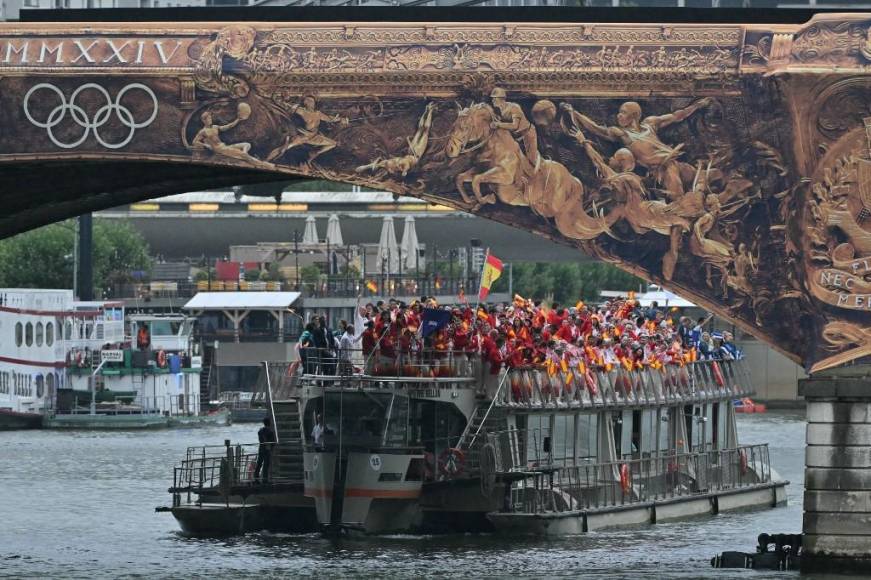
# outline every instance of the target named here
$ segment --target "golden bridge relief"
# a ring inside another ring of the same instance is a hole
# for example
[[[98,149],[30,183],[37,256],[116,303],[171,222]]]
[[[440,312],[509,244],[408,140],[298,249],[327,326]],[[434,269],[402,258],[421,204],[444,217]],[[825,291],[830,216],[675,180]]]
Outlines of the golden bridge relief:
[[[149,161],[158,175],[163,163],[302,175],[369,186],[456,207],[537,233],[665,285],[732,320],[814,370],[871,354],[871,171],[871,17],[840,14],[798,26],[626,24],[292,24],[104,25],[105,29],[55,25],[39,30],[0,26],[0,164],[19,169],[51,162]],[[14,215],[2,222],[4,236],[16,232]],[[36,168],[30,180],[48,179]],[[39,212],[38,197],[25,211]]]

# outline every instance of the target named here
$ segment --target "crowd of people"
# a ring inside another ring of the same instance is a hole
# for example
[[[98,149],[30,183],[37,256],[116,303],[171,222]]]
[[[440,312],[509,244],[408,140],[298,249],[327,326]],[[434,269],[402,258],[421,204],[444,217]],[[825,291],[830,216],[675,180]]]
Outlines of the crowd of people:
[[[340,321],[338,332],[330,329],[324,316],[315,317],[305,328],[300,338],[300,360],[306,372],[322,374],[351,373],[359,359],[354,353],[362,353],[363,372],[374,375],[400,375],[418,372],[423,361],[431,373],[447,372],[456,361],[481,360],[485,374],[498,375],[503,368],[540,368],[552,374],[566,369],[593,370],[660,368],[666,365],[683,365],[700,360],[733,360],[743,357],[731,333],[706,331],[711,316],[692,321],[687,315],[674,319],[674,312],[660,307],[656,302],[644,307],[631,296],[606,301],[597,306],[579,303],[568,307],[557,303],[545,304],[516,296],[512,304],[441,306],[432,298],[424,297],[409,304],[396,300],[366,304],[360,307],[353,322]]]

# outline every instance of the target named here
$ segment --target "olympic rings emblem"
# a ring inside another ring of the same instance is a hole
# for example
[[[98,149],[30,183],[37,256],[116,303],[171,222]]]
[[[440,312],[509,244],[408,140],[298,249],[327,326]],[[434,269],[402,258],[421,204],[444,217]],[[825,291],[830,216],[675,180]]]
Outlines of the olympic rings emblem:
[[[45,129],[51,141],[58,147],[65,149],[73,149],[83,144],[92,132],[98,143],[108,149],[119,149],[130,143],[134,136],[136,130],[149,126],[157,116],[158,108],[158,101],[153,91],[145,85],[138,83],[128,84],[119,91],[114,101],[107,90],[98,84],[90,83],[83,84],[74,91],[68,102],[62,90],[50,83],[40,83],[35,85],[26,93],[23,103],[24,114],[34,126]],[[34,93],[42,90],[47,90],[56,94],[60,99],[60,104],[53,109],[44,121],[39,121],[32,116],[30,109],[30,100]],[[151,99],[153,109],[149,117],[143,121],[137,122],[132,111],[121,103],[123,97],[131,90],[141,90]],[[65,119],[68,111],[73,122],[83,129],[82,134],[72,142],[61,142],[55,135],[53,130]],[[76,101],[81,93],[89,89],[94,90],[101,94],[107,103],[97,110],[92,118]],[[126,137],[118,143],[107,142],[100,133],[100,129],[109,122],[113,114],[128,131]]]

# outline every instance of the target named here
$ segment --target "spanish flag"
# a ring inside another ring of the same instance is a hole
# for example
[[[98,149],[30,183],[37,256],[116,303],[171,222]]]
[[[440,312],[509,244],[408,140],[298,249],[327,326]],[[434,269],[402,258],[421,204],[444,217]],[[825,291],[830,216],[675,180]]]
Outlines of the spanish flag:
[[[378,287],[375,281],[371,280],[367,280],[366,283],[366,288],[371,291],[369,292],[375,293],[378,291]]]
[[[501,275],[503,268],[502,262],[494,256],[488,253],[484,264],[479,291],[479,301],[484,301],[488,295],[492,285]]]

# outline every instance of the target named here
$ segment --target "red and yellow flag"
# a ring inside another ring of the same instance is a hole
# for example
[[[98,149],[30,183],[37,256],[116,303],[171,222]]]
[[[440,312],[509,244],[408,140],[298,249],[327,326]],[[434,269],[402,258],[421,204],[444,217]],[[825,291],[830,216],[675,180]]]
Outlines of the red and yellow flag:
[[[378,291],[378,287],[375,281],[371,280],[367,280],[366,283],[366,287],[370,292],[375,293]]]
[[[479,301],[484,301],[488,295],[492,285],[501,275],[503,268],[502,261],[492,255],[488,254],[484,264],[479,291]]]

